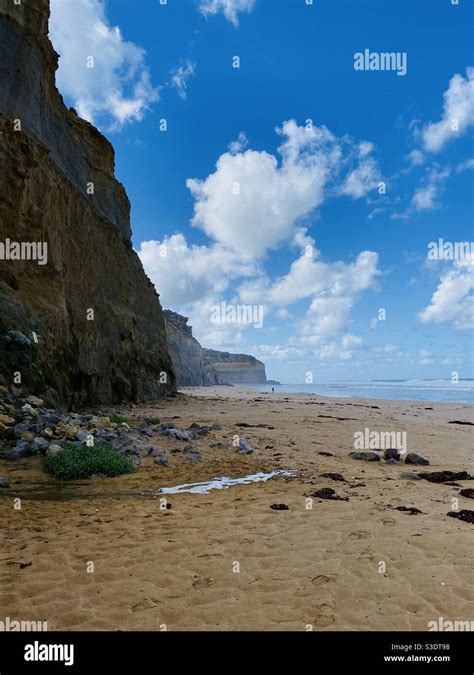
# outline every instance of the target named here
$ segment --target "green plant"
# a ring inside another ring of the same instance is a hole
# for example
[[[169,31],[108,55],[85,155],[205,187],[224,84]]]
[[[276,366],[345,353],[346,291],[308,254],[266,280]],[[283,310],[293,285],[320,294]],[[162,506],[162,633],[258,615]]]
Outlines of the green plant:
[[[134,469],[132,461],[126,457],[117,453],[115,449],[104,444],[92,446],[80,445],[72,443],[66,443],[62,452],[44,459],[42,468],[48,473],[60,480],[68,480],[89,478],[95,473],[101,473],[107,476],[112,477],[127,473],[131,473]]]
[[[160,419],[156,417],[152,417],[152,418],[145,419],[145,424],[150,425],[156,425],[160,424]]]
[[[111,415],[113,416],[109,416],[110,422],[118,424],[125,423],[129,423],[127,418],[121,415]]]

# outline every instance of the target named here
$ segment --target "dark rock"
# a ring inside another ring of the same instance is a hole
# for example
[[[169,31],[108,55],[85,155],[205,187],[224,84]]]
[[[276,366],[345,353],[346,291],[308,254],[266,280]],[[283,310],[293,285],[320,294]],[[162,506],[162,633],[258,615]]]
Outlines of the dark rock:
[[[419,474],[421,478],[430,482],[435,483],[447,483],[453,481],[457,481],[474,480],[474,477],[465,471],[458,472],[450,471],[441,471],[439,472],[435,472],[423,473]]]
[[[398,450],[396,449],[386,449],[384,453],[384,459],[387,460],[395,460],[399,461],[400,459],[400,455]]]
[[[154,449],[150,451],[149,450],[148,455],[153,457],[154,463],[160,466],[169,466],[169,456],[166,450],[162,449],[158,450]]]
[[[470,488],[466,488],[461,490],[460,491],[460,495],[464,497],[474,499],[474,489]]]
[[[323,451],[318,451],[318,454],[322,456],[332,457],[335,456],[331,453]]]
[[[275,503],[270,506],[271,509],[276,510],[289,510],[289,506],[283,503]]]
[[[429,461],[421,456],[415,453],[408,453],[405,460],[405,464],[420,465],[429,465]]]
[[[474,523],[474,511],[470,510],[462,510],[458,511],[448,512],[447,516],[451,517],[456,518],[468,523]]]
[[[0,488],[8,488],[10,485],[10,481],[8,478],[4,477],[0,477]]]
[[[397,459],[391,458],[387,460],[386,459],[386,464],[393,465],[400,465],[403,463]]]
[[[222,442],[216,442],[218,443],[211,444],[210,447],[212,448],[216,448],[222,450],[228,449],[230,447],[228,443]]]
[[[200,451],[194,446],[190,444],[186,446],[183,450],[184,455],[184,459],[187,461],[202,462],[202,457]]]
[[[407,513],[409,515],[414,515],[423,513],[423,512],[415,507],[398,506],[397,508],[396,506],[396,510]]]
[[[372,452],[353,452],[349,454],[351,458],[357,460],[363,460],[372,462],[376,461],[380,461],[380,456]]]
[[[467,421],[454,420],[447,423],[451,424],[466,425],[474,426],[474,423]]]
[[[330,488],[323,488],[316,491],[309,496],[323,499],[330,500],[349,501],[348,497],[342,497],[336,494],[334,489]]]
[[[324,477],[328,478],[335,481],[345,482],[345,478],[341,475],[342,474],[329,472],[327,473],[322,473],[321,476]]]

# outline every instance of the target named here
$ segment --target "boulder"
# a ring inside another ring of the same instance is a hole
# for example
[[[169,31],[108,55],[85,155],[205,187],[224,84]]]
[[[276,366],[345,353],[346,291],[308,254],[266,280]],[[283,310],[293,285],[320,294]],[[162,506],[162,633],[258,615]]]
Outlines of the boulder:
[[[422,465],[429,465],[429,461],[423,457],[415,453],[410,453],[406,455],[405,464]]]
[[[239,438],[238,445],[236,449],[238,453],[243,454],[251,454],[253,451],[253,449],[249,443],[244,437],[240,436]]]
[[[8,488],[10,485],[10,481],[8,478],[4,477],[0,477],[0,488]]]
[[[354,452],[350,453],[350,458],[357,460],[363,460],[372,462],[376,461],[380,461],[380,456],[374,453],[370,452]]]
[[[391,460],[391,459],[399,461],[400,459],[400,455],[398,450],[396,449],[386,449],[384,453],[384,459],[387,460]]]

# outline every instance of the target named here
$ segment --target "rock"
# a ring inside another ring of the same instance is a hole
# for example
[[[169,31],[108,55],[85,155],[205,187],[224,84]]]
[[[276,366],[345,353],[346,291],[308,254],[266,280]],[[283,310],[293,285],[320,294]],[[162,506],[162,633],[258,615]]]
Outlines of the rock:
[[[101,416],[96,422],[96,426],[99,428],[110,428],[114,425],[113,424],[108,416]]]
[[[253,449],[249,443],[244,437],[240,436],[239,438],[238,445],[236,449],[238,453],[247,455],[253,453]]]
[[[111,439],[110,443],[117,451],[123,454],[139,456],[140,454],[146,455],[149,451],[153,449],[148,442],[141,440],[132,433],[128,433]]]
[[[25,440],[29,442],[32,442],[34,439],[34,435],[32,432],[28,431],[23,431],[20,436],[21,441],[22,440]]]
[[[152,455],[154,463],[160,466],[163,466],[168,467],[169,465],[169,458],[168,454],[166,450],[154,450]]]
[[[55,432],[60,436],[65,436],[69,440],[75,440],[76,435],[78,432],[78,427],[74,425],[63,422],[60,422],[56,427]]]
[[[429,461],[421,456],[415,453],[408,453],[405,460],[405,464],[422,465],[429,465]]]
[[[414,472],[402,472],[400,475],[401,477],[406,479],[409,480],[421,480],[420,476],[416,473]]]
[[[227,443],[221,442],[216,442],[218,443],[211,444],[210,447],[212,448],[216,448],[222,450],[228,449],[231,446]]]
[[[2,414],[0,414],[0,423],[4,424],[5,425],[9,425],[14,424],[15,420],[15,419],[10,416]]]
[[[33,444],[34,448],[41,452],[42,452],[46,451],[49,446],[49,441],[44,438],[38,436],[33,438]]]
[[[51,439],[53,436],[54,435],[52,430],[48,427],[41,432],[41,435],[46,439]]]
[[[0,398],[1,398],[5,397],[8,393],[8,391],[7,387],[0,385]]]
[[[33,417],[36,417],[38,413],[29,403],[27,403],[22,406],[21,407],[22,412]]]
[[[336,494],[335,490],[331,488],[323,488],[314,492],[309,496],[323,499],[330,500],[349,501],[348,497],[342,497]]]
[[[354,452],[350,453],[350,458],[357,460],[363,460],[372,462],[376,461],[380,461],[380,456],[374,453],[370,452]]]
[[[396,510],[407,513],[409,515],[414,515],[423,513],[422,511],[415,507],[398,506],[397,508],[396,506]]]
[[[386,464],[393,465],[400,465],[403,463],[397,459],[391,458],[387,460],[386,459]]]
[[[276,510],[289,510],[289,506],[283,503],[275,503],[270,506],[271,509]]]
[[[384,459],[387,460],[391,460],[391,459],[399,461],[400,459],[400,455],[398,450],[394,449],[386,449],[384,453]]]
[[[468,488],[460,490],[460,495],[464,497],[474,499],[474,489],[470,488]]]
[[[23,457],[31,456],[32,452],[32,448],[30,444],[26,441],[20,441],[11,451],[9,454],[9,459],[19,459]]]
[[[232,384],[266,384],[267,380],[264,363],[252,356],[244,354],[238,354],[218,351],[210,349],[203,349],[204,369],[211,368],[216,371],[220,382]],[[211,385],[215,382],[209,382]]]
[[[0,477],[0,488],[8,488],[10,485],[10,481],[8,478],[4,477]]]
[[[86,444],[88,440],[91,435],[90,432],[80,429],[76,434],[74,439],[83,444]]]
[[[423,473],[419,474],[421,478],[430,482],[437,483],[446,483],[459,480],[463,481],[468,480],[474,480],[474,477],[465,471],[458,472],[450,471],[443,471],[439,472],[435,472]]]
[[[58,445],[52,444],[46,450],[46,456],[50,457],[55,456],[64,450],[63,449],[62,447]]]
[[[191,445],[187,445],[183,450],[184,456],[185,461],[191,461],[200,462],[202,461],[202,457],[200,452],[195,446]]]
[[[41,407],[45,404],[44,403],[43,399],[37,397],[32,395],[30,395],[25,399],[28,404],[36,408]]]
[[[340,474],[338,473],[328,472],[326,473],[322,473],[321,476],[332,480],[341,482],[345,482],[345,478]]]
[[[456,518],[468,523],[474,523],[474,511],[470,510],[462,510],[458,511],[448,512],[447,516],[451,517]]]

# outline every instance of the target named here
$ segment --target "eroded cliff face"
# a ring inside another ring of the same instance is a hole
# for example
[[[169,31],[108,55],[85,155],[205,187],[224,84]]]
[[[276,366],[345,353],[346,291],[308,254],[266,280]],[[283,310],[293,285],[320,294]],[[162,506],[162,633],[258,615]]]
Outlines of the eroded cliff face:
[[[210,364],[218,374],[221,379],[226,381],[231,384],[263,384],[267,383],[265,367],[264,363],[249,355],[241,354],[236,354],[207,349],[203,349],[203,353],[204,361]]]
[[[201,345],[192,335],[192,327],[187,325],[188,318],[178,314],[169,310],[164,310],[165,321],[169,350],[176,378],[177,386],[200,386],[208,384],[204,365]]]
[[[9,242],[39,242],[47,244],[47,263],[40,266],[36,260],[0,259],[0,382],[21,386],[23,392],[44,394],[51,402],[67,406],[158,398],[175,390],[175,380],[167,346],[164,320],[159,298],[130,242],[130,205],[123,186],[114,178],[114,148],[95,128],[66,107],[54,83],[58,58],[47,36],[49,0],[37,0],[16,5],[10,0],[0,0],[0,246]]]

